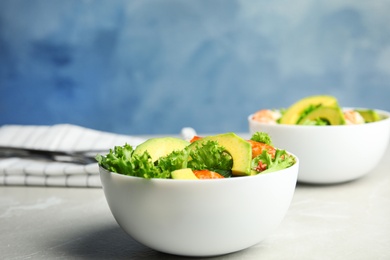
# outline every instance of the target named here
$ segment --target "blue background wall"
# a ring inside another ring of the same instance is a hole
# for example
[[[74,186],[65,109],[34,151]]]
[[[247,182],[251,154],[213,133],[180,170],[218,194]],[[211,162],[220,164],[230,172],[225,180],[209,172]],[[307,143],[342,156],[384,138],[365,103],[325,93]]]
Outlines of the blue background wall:
[[[247,115],[261,108],[273,108],[286,107],[301,98],[313,94],[330,94],[336,96],[343,106],[359,106],[390,110],[390,1],[383,0],[369,1],[300,0],[296,1],[237,1],[211,1],[149,0],[143,1],[97,0],[93,1],[69,0],[0,0],[0,124],[44,124],[71,123],[96,129],[128,134],[177,134],[183,126],[191,126],[202,132],[247,131]]]

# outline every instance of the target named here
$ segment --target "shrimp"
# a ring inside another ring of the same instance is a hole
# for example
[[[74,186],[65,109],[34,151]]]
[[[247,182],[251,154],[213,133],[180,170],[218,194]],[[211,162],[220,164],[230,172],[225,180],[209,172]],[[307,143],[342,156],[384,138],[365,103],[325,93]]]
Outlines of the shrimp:
[[[193,170],[194,173],[198,179],[213,179],[223,178],[225,177],[216,172],[205,169],[206,170]]]
[[[263,143],[251,140],[246,140],[251,144],[252,148],[252,159],[256,157],[261,154],[262,154],[263,150],[265,150],[273,157],[275,156],[276,150],[273,146]]]
[[[350,110],[346,110],[345,112],[344,110],[344,115],[346,122],[346,124],[350,125],[359,124],[364,124],[365,122],[364,118],[356,111]]]
[[[281,115],[280,111],[276,110],[263,109],[258,111],[253,115],[252,119],[259,122],[263,123],[276,124],[278,119],[282,116]]]
[[[190,143],[192,143],[200,139],[202,139],[202,137],[195,135],[190,141]]]

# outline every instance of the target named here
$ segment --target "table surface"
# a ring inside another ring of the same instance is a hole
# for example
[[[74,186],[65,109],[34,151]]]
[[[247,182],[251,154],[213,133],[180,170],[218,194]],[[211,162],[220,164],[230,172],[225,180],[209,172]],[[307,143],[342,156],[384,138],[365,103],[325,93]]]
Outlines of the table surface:
[[[355,181],[334,185],[310,185],[298,184],[289,210],[283,221],[277,230],[261,243],[242,251],[217,257],[216,259],[367,259],[390,259],[390,146],[381,162],[372,172]],[[121,258],[140,259],[185,259],[182,257],[156,252],[138,243],[122,231],[111,214],[101,188],[65,188],[43,187],[0,187],[0,250],[2,259],[113,259]]]

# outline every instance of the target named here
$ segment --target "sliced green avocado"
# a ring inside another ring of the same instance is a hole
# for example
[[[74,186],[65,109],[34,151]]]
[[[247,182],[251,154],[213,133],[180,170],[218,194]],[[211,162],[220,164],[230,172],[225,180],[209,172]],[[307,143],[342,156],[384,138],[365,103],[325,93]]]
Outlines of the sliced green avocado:
[[[153,161],[157,161],[160,157],[165,156],[169,154],[174,151],[183,149],[190,144],[190,143],[182,139],[171,137],[161,137],[159,138],[153,138],[149,139],[136,147],[134,151],[135,154],[143,154],[146,150],[149,153]]]
[[[342,125],[346,124],[344,116],[341,109],[338,107],[330,107],[320,106],[308,114],[299,121],[298,124],[304,124],[308,120],[312,121],[317,119],[321,119],[327,121],[331,125]]]
[[[287,109],[283,115],[280,120],[280,124],[297,124],[300,117],[303,111],[310,106],[316,106],[320,105],[328,107],[338,107],[338,103],[336,98],[332,96],[324,95],[315,95],[317,96],[312,96],[304,98],[295,103]]]
[[[198,179],[194,173],[190,168],[185,168],[183,169],[179,169],[171,172],[171,175],[173,179]]]
[[[232,156],[233,162],[232,170],[232,174],[236,176],[249,175],[251,174],[251,170],[252,150],[250,143],[233,133],[218,134],[220,135],[209,136],[205,137],[194,142],[189,146],[194,148],[198,145],[209,140],[213,141],[217,141],[221,146],[225,148],[228,153]]]
[[[372,110],[367,110],[357,109],[356,111],[362,116],[366,123],[375,122],[381,120],[380,116],[379,115],[376,111]]]

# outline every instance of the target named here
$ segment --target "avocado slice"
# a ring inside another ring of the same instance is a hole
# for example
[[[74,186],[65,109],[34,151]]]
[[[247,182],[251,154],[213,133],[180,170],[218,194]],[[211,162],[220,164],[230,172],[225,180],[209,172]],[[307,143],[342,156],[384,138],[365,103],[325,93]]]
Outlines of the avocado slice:
[[[198,179],[192,170],[193,169],[187,168],[182,168],[184,169],[179,169],[171,172],[171,175],[173,179],[189,179],[187,180],[194,179]]]
[[[189,142],[182,139],[171,137],[160,137],[158,138],[153,138],[149,139],[136,147],[135,151],[134,149],[134,154],[142,154],[146,151],[149,153],[153,161],[157,161],[160,157],[165,156],[169,154],[174,151],[183,149],[190,144]]]
[[[245,140],[234,133],[229,133],[219,134],[217,135],[204,137],[192,143],[190,146],[191,149],[195,149],[196,146],[204,142],[211,141],[217,141],[221,146],[225,148],[228,153],[232,156],[233,162],[232,170],[232,174],[236,176],[249,175],[251,174],[251,170],[252,150],[250,143]]]
[[[311,121],[315,120],[319,118],[329,122],[330,125],[342,125],[346,124],[344,116],[341,109],[338,107],[330,107],[320,106],[308,114],[299,121],[298,124],[304,124],[307,120],[311,120]]]
[[[298,101],[288,108],[283,115],[280,120],[280,124],[297,124],[300,117],[303,111],[310,106],[318,106],[320,105],[328,107],[338,107],[338,103],[336,98],[332,96],[324,95],[315,95],[317,96],[312,96],[304,98]]]
[[[379,115],[376,111],[368,109],[368,110],[357,109],[356,112],[358,112],[363,118],[365,122],[366,123],[375,122],[381,120],[381,119]]]

